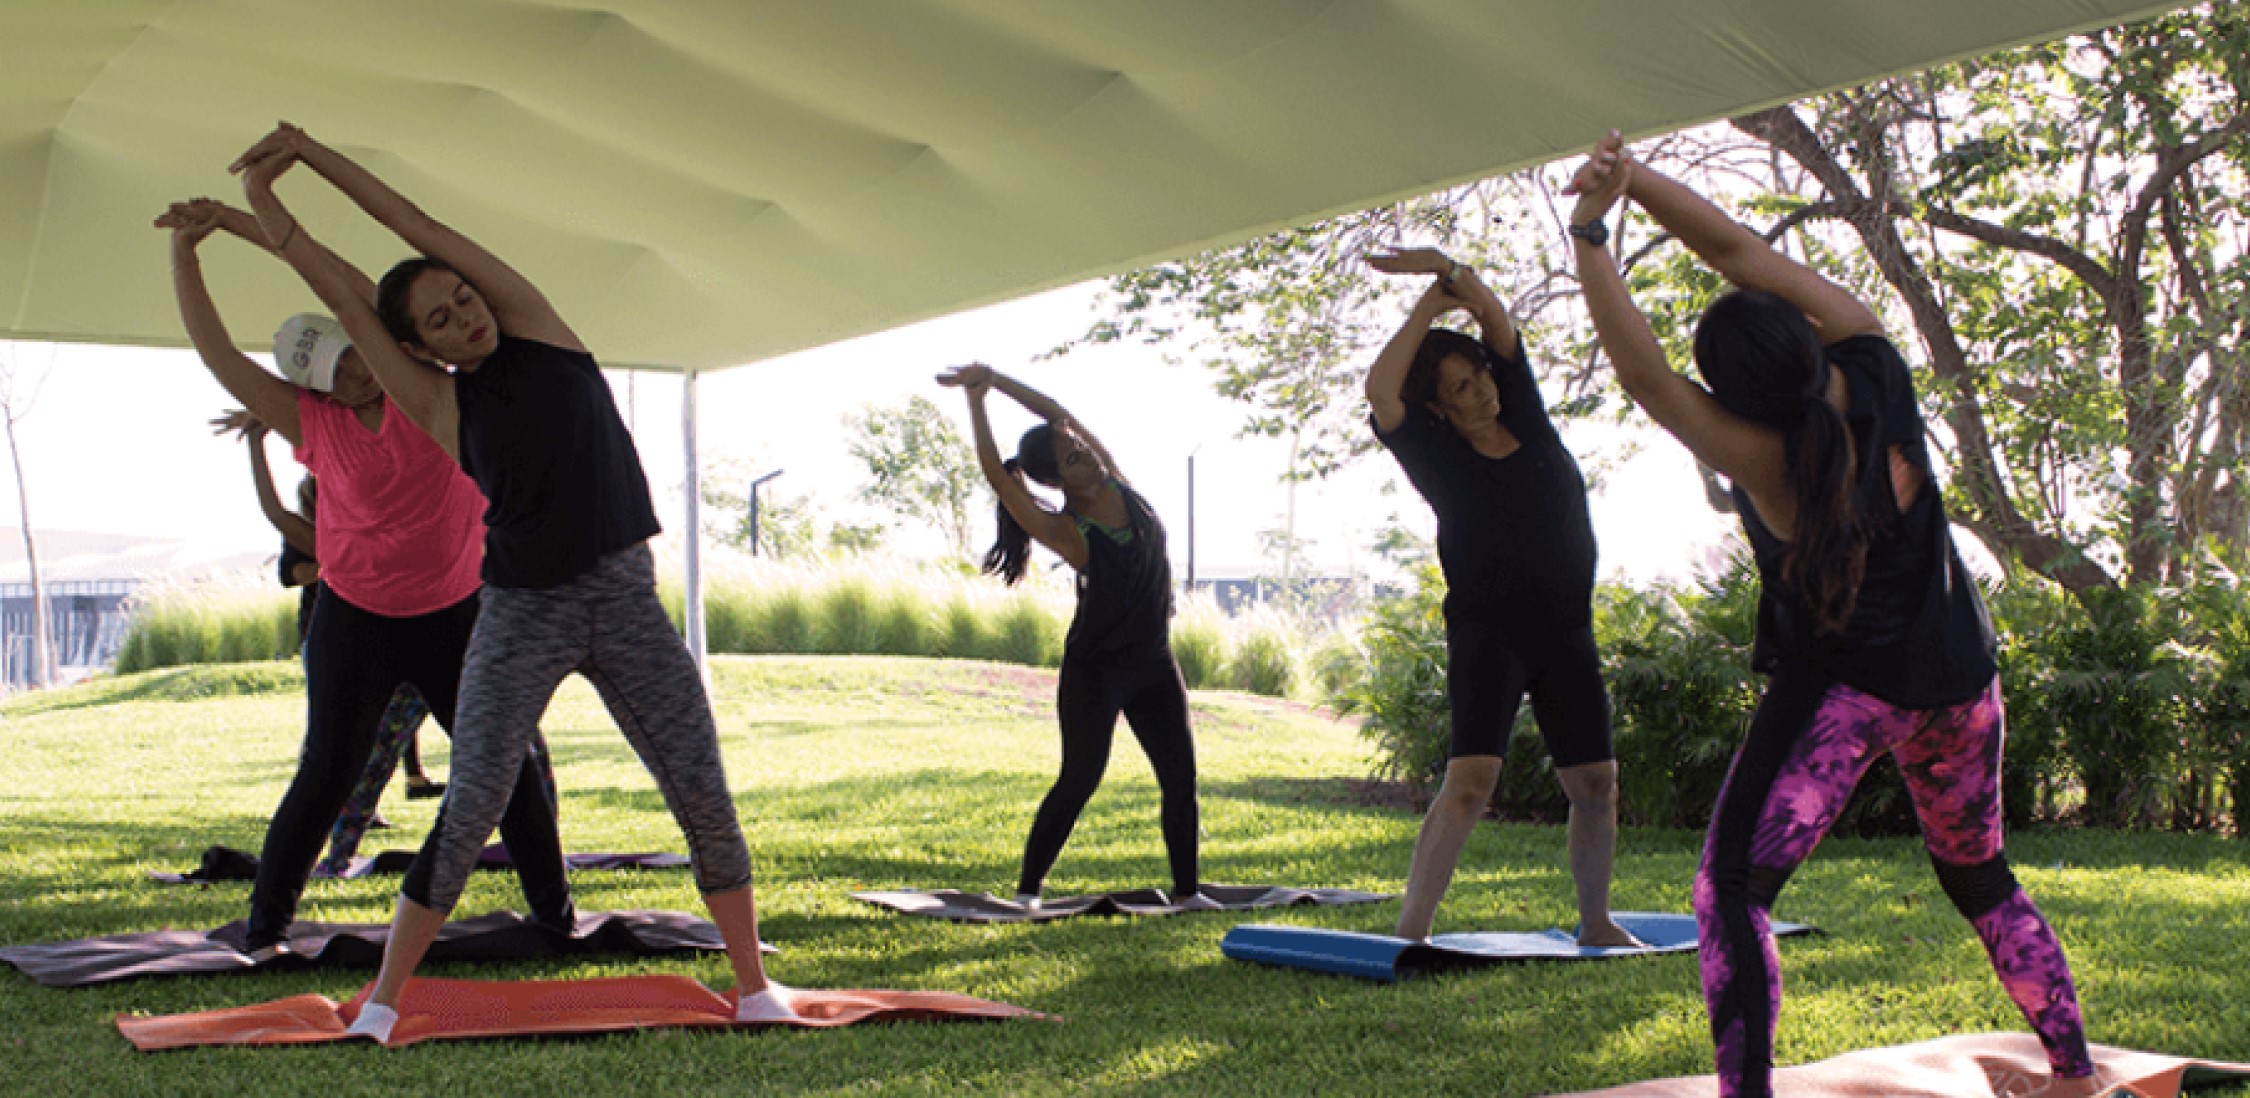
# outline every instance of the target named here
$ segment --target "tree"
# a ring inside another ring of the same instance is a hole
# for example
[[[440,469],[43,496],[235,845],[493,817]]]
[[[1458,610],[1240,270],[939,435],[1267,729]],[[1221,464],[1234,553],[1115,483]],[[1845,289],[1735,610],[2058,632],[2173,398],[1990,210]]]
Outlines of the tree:
[[[745,549],[750,548],[752,531],[748,494],[749,481],[765,466],[739,458],[724,458],[713,463],[708,473],[700,479],[699,499],[705,510],[704,533],[722,543]],[[809,495],[786,496],[769,488],[761,491],[757,527],[760,550],[780,559],[813,553],[818,547],[815,507]]]
[[[1743,117],[1734,123],[1804,168],[1822,192],[1790,217],[1841,220],[1859,237],[1864,255],[1905,306],[1934,373],[1933,410],[1950,430],[1957,514],[1991,549],[2075,590],[2188,582],[2213,558],[2240,567],[2245,547],[2244,433],[2250,424],[2239,345],[2244,319],[2242,134],[2250,127],[2250,23],[2224,4],[2096,32]]]
[[[1067,354],[1072,347],[1134,340],[1164,348],[1174,365],[1194,361],[1213,372],[1215,391],[1248,407],[1240,434],[1291,440],[1290,478],[1325,477],[1374,448],[1357,386],[1366,362],[1404,314],[1419,285],[1373,272],[1361,261],[1371,250],[1401,241],[1430,243],[1479,268],[1511,307],[1542,354],[1581,359],[1586,338],[1557,307],[1575,297],[1549,173],[1529,170],[1260,237],[1244,244],[1118,276],[1108,286],[1105,317],[1051,355]],[[1585,412],[1603,405],[1584,363],[1567,382],[1578,401],[1564,412]]]
[[[17,427],[20,421],[29,415],[52,368],[52,356],[35,368],[24,361],[21,343],[0,344],[0,426],[4,429],[19,499],[19,511],[32,596],[31,666],[27,681],[42,689],[52,685],[55,671],[51,642],[50,612],[38,554]]]
[[[967,556],[970,551],[971,516],[987,492],[973,452],[951,420],[932,401],[918,395],[895,407],[865,406],[860,414],[845,417],[847,426],[856,433],[849,451],[867,465],[871,481],[859,492],[859,499],[890,509],[904,520],[925,522],[945,535],[956,554]]]
[[[2115,586],[2184,583],[2215,566],[2250,568],[2250,391],[2240,344],[2250,321],[2250,154],[2250,20],[2238,6],[2214,4],[1771,109],[1639,146],[1637,155],[1728,203],[1777,243],[1850,284],[1885,312],[1904,351],[1927,362],[1922,390],[1957,517],[2000,558],[2082,593]],[[1554,409],[1561,416],[1596,414],[1614,405],[1584,384],[1593,352],[1575,307],[1548,177],[1533,171],[1321,223],[1112,281],[1108,316],[1086,340],[1138,338],[1203,352],[1219,390],[1251,405],[1246,430],[1272,434],[1305,423],[1312,471],[1324,472],[1367,448],[1357,371],[1404,306],[1388,296],[1411,291],[1366,274],[1360,256],[1381,237],[1411,235],[1481,265],[1533,340],[1534,357],[1569,393]],[[1667,240],[1619,232],[1632,281],[1657,333],[1684,363],[1692,323],[1721,283]]]

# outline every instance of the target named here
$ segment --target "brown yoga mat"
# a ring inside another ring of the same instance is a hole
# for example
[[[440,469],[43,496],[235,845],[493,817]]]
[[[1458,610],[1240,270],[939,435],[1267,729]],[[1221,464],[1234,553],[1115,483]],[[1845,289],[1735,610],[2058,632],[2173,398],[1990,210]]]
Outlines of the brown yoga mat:
[[[827,1029],[861,1023],[924,1020],[987,1020],[1049,1017],[1012,1005],[944,992],[796,989],[792,997],[798,1020],[774,1023],[734,1022],[735,994],[719,994],[684,976],[655,974],[610,978],[544,981],[474,981],[418,979],[409,983],[399,1005],[400,1016],[386,1045],[394,1048],[429,1040],[584,1035],[657,1028],[762,1028],[769,1025]],[[116,1025],[139,1051],[219,1046],[269,1046],[369,1040],[344,1033],[369,990],[364,986],[351,1002],[340,1006],[323,996],[307,994],[250,1006],[167,1016],[117,1016]]]
[[[1042,899],[1035,908],[990,895],[947,890],[856,891],[851,898],[907,914],[976,923],[1042,922],[1079,916],[1163,916],[1204,909],[1184,908],[1158,889],[1131,890],[1096,895]],[[1205,884],[1200,891],[1218,903],[1221,910],[1238,912],[1304,904],[1337,905],[1376,903],[1393,899],[1394,895],[1341,889],[1299,889],[1280,887]]]
[[[49,987],[83,986],[137,978],[324,967],[373,969],[378,966],[389,929],[388,924],[334,924],[300,921],[290,927],[287,952],[259,962],[240,951],[246,924],[240,920],[211,931],[169,930],[0,948],[0,960]],[[512,960],[599,953],[644,956],[676,951],[723,951],[724,945],[714,924],[677,911],[581,912],[569,936],[546,929],[515,913],[503,911],[447,922],[427,956],[437,962]]]
[[[1773,1082],[1776,1093],[1802,1098],[2004,1098],[2032,1093],[2046,1082],[2050,1068],[2037,1038],[2027,1033],[1991,1033],[1942,1038],[1909,1045],[1857,1051],[1819,1062],[1776,1069]],[[2250,1080],[2250,1064],[2205,1061],[2096,1045],[2091,1047],[2101,1080],[2114,1089],[2104,1093],[2142,1098],[2174,1098],[2185,1089]],[[1575,1098],[1713,1098],[1719,1093],[1715,1077],[1709,1075],[1649,1081],[1579,1094]]]

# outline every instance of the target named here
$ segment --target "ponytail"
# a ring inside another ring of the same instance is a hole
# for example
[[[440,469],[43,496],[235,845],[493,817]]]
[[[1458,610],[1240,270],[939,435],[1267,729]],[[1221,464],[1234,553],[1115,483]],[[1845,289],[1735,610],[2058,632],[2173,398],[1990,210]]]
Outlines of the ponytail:
[[[1777,430],[1783,435],[1785,472],[1797,510],[1793,536],[1783,551],[1780,578],[1808,603],[1815,635],[1839,632],[1849,622],[1865,572],[1871,527],[1856,505],[1853,444],[1846,419],[1827,399],[1832,369],[1816,332],[1800,309],[1779,296],[1761,290],[1739,289],[1721,295],[1704,313],[1694,335],[1695,360],[1713,397],[1733,415]]]
[[[997,507],[997,539],[982,559],[982,572],[997,575],[1009,586],[1019,583],[1026,572],[1030,556],[1030,538],[1028,533],[1003,504]],[[1010,476],[1017,476],[1021,467],[1020,459],[1010,457],[1003,465]]]
[[[1025,574],[1030,559],[1030,535],[1002,503],[998,508],[996,542],[983,559],[982,572],[1000,576],[1009,586],[1018,583]],[[1053,487],[1060,487],[1061,479],[1054,453],[1054,436],[1049,425],[1042,422],[1027,430],[1020,438],[1017,455],[1002,463],[1008,476]]]
[[[1788,477],[1796,505],[1794,533],[1782,556],[1782,579],[1801,594],[1811,611],[1815,635],[1841,632],[1851,616],[1865,572],[1870,533],[1856,502],[1851,438],[1844,416],[1823,398],[1808,398],[1801,419],[1783,434]]]

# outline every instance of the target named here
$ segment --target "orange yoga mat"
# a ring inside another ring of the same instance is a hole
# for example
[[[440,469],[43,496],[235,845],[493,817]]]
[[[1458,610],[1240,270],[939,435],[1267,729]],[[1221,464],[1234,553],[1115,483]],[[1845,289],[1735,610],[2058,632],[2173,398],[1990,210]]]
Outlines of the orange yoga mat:
[[[734,993],[718,994],[686,976],[654,974],[611,978],[543,981],[484,981],[417,979],[407,985],[388,1047],[399,1047],[429,1040],[584,1035],[654,1028],[762,1028],[768,1024],[823,1029],[867,1022],[1048,1018],[1025,1008],[951,993],[886,990],[793,989],[798,1021],[777,1023],[736,1023]],[[195,1047],[292,1045],[352,1040],[345,1032],[372,984],[342,1006],[323,996],[308,994],[249,1006],[169,1016],[117,1016],[119,1030],[141,1052]]]
[[[2047,1079],[2049,1067],[2036,1037],[2020,1032],[1955,1036],[1902,1046],[1857,1051],[1823,1061],[1778,1069],[1774,1076],[1774,1092],[1796,1098],[2005,1098],[2034,1093]],[[2208,1061],[2094,1045],[2092,1049],[2100,1079],[2111,1088],[2103,1093],[2136,1098],[2174,1098],[2188,1088],[2250,1080],[2250,1064]],[[1719,1093],[1715,1077],[1709,1075],[1649,1081],[1583,1093],[1574,1098],[1712,1098]]]

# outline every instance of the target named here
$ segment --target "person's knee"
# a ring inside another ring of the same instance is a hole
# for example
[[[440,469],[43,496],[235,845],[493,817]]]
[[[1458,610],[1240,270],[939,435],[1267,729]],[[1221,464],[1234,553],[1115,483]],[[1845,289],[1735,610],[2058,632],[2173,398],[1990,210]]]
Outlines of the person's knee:
[[[1501,759],[1488,756],[1471,756],[1450,760],[1436,800],[1436,806],[1455,813],[1482,814],[1497,789],[1502,768]]]
[[[1558,778],[1573,809],[1581,812],[1614,813],[1618,803],[1617,766],[1613,760],[1565,767],[1558,771]]]
[[[2013,897],[2019,888],[2005,855],[1999,854],[1983,862],[1972,864],[1955,864],[1933,857],[1933,865],[1942,889],[1959,912],[1966,918],[1975,919],[1999,907]]]

